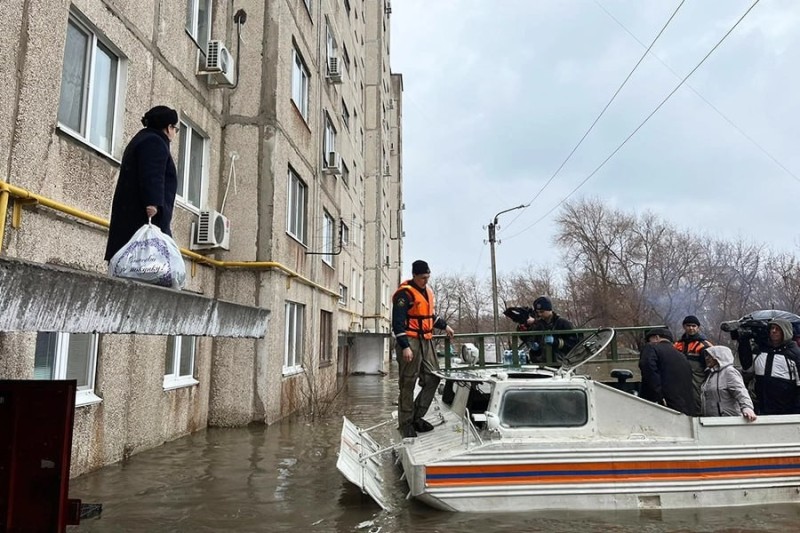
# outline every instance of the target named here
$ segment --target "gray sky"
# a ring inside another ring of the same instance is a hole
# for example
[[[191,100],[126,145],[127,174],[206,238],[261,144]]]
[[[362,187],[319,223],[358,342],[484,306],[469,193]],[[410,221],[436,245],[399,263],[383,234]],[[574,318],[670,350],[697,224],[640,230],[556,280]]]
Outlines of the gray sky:
[[[392,70],[404,76],[403,154],[405,215],[404,274],[409,274],[412,260],[427,259],[433,271],[491,276],[486,226],[497,212],[531,201],[575,146],[672,14],[679,0],[397,0],[392,3]],[[693,229],[707,236],[767,243],[774,250],[798,251],[800,220],[800,151],[797,146],[800,115],[800,1],[762,0],[705,62],[628,143],[571,198],[593,197],[628,212],[652,211],[681,229]],[[687,0],[619,95],[572,158],[530,208],[501,215],[497,252],[498,273],[508,273],[530,264],[556,265],[559,258],[553,242],[554,225],[550,222],[560,211],[535,224],[587,177],[692,70],[752,4],[754,0]]]

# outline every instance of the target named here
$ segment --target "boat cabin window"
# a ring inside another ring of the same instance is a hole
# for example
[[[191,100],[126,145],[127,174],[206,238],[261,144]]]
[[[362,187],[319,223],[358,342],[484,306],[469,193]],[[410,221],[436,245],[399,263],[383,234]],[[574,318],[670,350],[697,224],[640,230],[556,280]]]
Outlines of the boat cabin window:
[[[536,427],[576,427],[585,425],[588,420],[587,395],[583,389],[562,389],[558,390],[538,389],[510,389],[504,393],[500,409],[499,418],[502,426],[513,428]]]

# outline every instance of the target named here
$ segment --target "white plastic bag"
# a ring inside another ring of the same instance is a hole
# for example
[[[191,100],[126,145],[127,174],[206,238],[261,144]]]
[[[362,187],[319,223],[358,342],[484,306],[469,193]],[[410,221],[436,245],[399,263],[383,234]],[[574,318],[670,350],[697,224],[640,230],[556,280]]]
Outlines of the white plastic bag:
[[[109,275],[116,277],[128,278],[144,282],[176,289],[180,289],[184,286],[186,273],[184,262],[179,249],[174,240],[169,236],[164,234],[157,226],[150,224],[144,224],[132,237],[112,258],[109,263]]]

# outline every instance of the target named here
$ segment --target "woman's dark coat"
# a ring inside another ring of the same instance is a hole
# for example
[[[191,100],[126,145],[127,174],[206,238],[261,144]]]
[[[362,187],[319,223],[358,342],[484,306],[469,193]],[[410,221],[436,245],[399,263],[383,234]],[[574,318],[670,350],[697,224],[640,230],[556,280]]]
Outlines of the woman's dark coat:
[[[640,396],[647,400],[667,406],[682,413],[692,416],[696,416],[692,379],[692,372],[690,364],[683,354],[674,348],[671,342],[663,341],[655,344],[646,344],[641,350],[639,363],[642,379]]]
[[[157,207],[158,212],[152,220],[164,233],[171,236],[171,223],[177,187],[177,171],[171,155],[168,137],[164,132],[150,128],[144,128],[133,137],[124,152],[121,164],[120,172],[114,195],[105,260],[110,260],[116,252],[126,244],[140,227],[147,223],[146,207],[152,205]]]

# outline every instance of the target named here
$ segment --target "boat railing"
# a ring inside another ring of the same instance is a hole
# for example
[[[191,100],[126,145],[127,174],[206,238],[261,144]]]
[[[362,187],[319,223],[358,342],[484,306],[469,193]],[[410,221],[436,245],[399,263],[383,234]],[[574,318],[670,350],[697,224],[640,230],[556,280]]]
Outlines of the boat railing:
[[[545,366],[558,366],[553,353],[552,347],[542,342],[541,338],[548,335],[563,335],[566,331],[515,331],[501,332],[463,333],[455,334],[452,340],[445,335],[435,335],[435,339],[444,340],[444,367],[451,370],[453,363],[452,359],[458,355],[452,347],[456,344],[472,343],[477,347],[478,351],[477,361],[470,366],[484,367],[493,363],[487,360],[487,348],[492,345],[495,338],[500,339],[503,345],[512,351],[511,361],[505,361],[503,355],[503,348],[495,349],[495,363],[505,363],[514,366],[520,366],[520,350],[527,350],[525,341],[532,338],[544,346]],[[593,361],[598,362],[629,361],[638,359],[638,349],[634,348],[637,340],[643,335],[646,330],[664,326],[656,325],[643,326],[615,327],[615,335],[606,351],[605,357]],[[568,331],[585,336],[595,333],[602,328],[583,328]]]
[[[462,444],[469,448],[474,439],[474,441],[476,446],[482,445],[483,441],[480,436],[479,431],[473,422],[473,418],[468,409],[465,409],[464,414],[462,418],[462,422],[464,429],[462,436]]]

